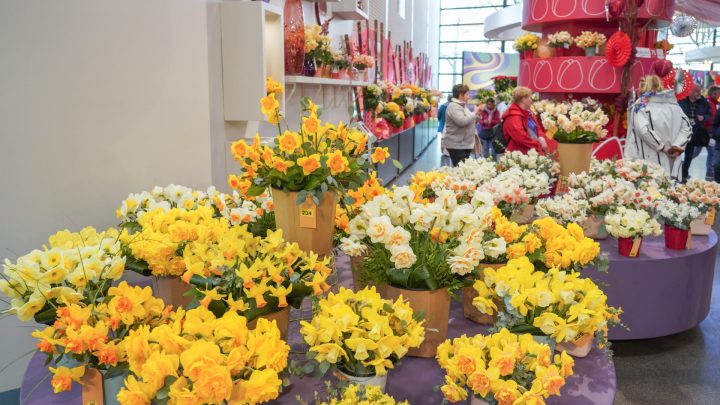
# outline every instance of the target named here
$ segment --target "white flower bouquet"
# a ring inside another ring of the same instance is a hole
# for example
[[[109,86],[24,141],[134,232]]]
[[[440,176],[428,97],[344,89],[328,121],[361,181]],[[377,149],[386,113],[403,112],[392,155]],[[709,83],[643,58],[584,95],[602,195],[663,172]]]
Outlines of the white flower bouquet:
[[[597,104],[590,104],[577,101],[562,101],[558,102],[542,100],[534,103],[533,107],[549,136],[562,143],[591,143],[607,138],[608,132],[605,127],[609,122],[609,118]]]
[[[559,48],[568,48],[573,42],[573,38],[571,34],[567,31],[560,31],[553,34],[548,34],[548,45],[552,47]]]
[[[605,216],[605,223],[608,233],[613,236],[619,238],[630,238],[650,236],[650,235],[657,236],[661,235],[661,229],[660,225],[647,211],[630,209],[623,207],[618,207],[615,211]]]
[[[498,162],[498,167],[500,171],[504,171],[514,167],[524,170],[529,170],[547,174],[552,180],[556,179],[560,171],[559,163],[550,157],[538,154],[536,150],[532,149],[527,153],[523,153],[518,151],[508,152],[502,155]]]
[[[546,199],[540,200],[536,205],[536,215],[541,218],[546,217],[551,217],[557,222],[565,226],[571,223],[581,224],[587,217],[590,210],[590,203],[582,197],[579,193],[573,192],[569,192],[561,195]]]
[[[471,203],[458,203],[454,192],[450,190],[441,190],[433,202],[424,204],[416,203],[413,191],[406,186],[394,188],[392,198],[383,194],[366,203],[355,218],[349,222],[349,236],[341,241],[341,249],[349,255],[357,255],[367,249],[367,254],[361,266],[361,271],[367,279],[382,284],[391,284],[397,287],[427,290],[449,287],[456,288],[463,284],[462,277],[472,271],[486,255],[496,256],[504,253],[504,247],[498,240],[485,240],[484,233],[491,225],[492,198],[488,195],[477,191]]]
[[[581,34],[574,39],[577,46],[581,48],[589,48],[601,46],[605,44],[607,40],[606,36],[602,33],[589,31],[582,31]]]
[[[697,207],[689,203],[678,203],[669,199],[664,199],[659,205],[657,212],[658,216],[665,225],[682,230],[689,230],[691,222],[699,218],[702,214]]]

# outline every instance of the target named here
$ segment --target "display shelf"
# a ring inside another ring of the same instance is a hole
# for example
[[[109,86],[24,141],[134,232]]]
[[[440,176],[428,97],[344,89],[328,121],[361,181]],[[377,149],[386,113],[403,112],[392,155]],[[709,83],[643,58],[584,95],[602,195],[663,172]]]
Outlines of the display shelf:
[[[280,50],[284,49],[283,14],[281,9],[264,2],[241,2],[236,1],[221,3],[222,54],[224,115],[226,121],[263,121],[264,117],[257,105],[257,100],[265,96],[265,78],[270,77],[282,84],[284,83],[284,53]],[[280,109],[284,111],[284,100],[281,96],[280,100]],[[255,35],[247,35],[252,31]]]
[[[547,27],[562,25],[564,30],[569,22],[585,25],[595,23],[607,25],[605,0],[524,0],[523,7],[523,21],[522,28],[527,31],[538,32],[545,32]],[[658,26],[666,25],[672,20],[674,4],[674,0],[646,0],[640,9],[638,17],[640,21],[653,19]]]
[[[339,2],[328,4],[328,10],[331,14],[332,17],[336,17],[347,20],[369,20],[369,0],[341,0]],[[357,7],[359,2],[361,7]]]
[[[317,77],[297,76],[285,76],[285,84],[298,84],[319,85],[342,86],[367,86],[373,83],[367,81],[356,81],[349,79],[338,79]]]
[[[604,56],[567,56],[569,57],[535,58],[524,59],[520,61],[519,70],[519,83],[541,93],[568,93],[591,94],[616,94],[621,92],[622,69],[611,65]],[[658,58],[638,58],[633,67],[632,76],[632,82],[638,82],[643,76],[653,72],[652,65]]]

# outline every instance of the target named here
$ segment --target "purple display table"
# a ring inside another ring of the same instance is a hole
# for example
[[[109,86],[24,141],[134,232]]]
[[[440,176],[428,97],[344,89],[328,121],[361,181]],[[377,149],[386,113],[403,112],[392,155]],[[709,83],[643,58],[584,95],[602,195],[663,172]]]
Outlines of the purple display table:
[[[610,329],[609,334],[610,340],[624,340],[654,338],[682,332],[695,327],[706,318],[709,313],[718,240],[714,231],[708,236],[692,236],[692,249],[680,251],[665,248],[663,237],[643,239],[640,256],[633,258],[620,256],[617,252],[617,239],[609,239],[601,242],[602,251],[608,254],[610,261],[610,267],[607,274],[599,272],[595,269],[589,269],[583,273],[597,282],[605,283],[601,287],[607,296],[609,305],[622,308],[621,320],[630,330],[618,327]]]
[[[575,360],[575,374],[569,378],[566,385],[562,390],[563,397],[551,397],[547,404],[564,404],[571,405],[582,404],[613,405],[616,388],[616,378],[614,365],[601,350],[594,348],[588,357]],[[442,394],[434,388],[443,384],[444,374],[434,359],[406,358],[388,375],[387,392],[399,400],[407,400],[413,405],[435,405],[442,402]],[[32,359],[26,371],[21,388],[20,395],[22,405],[47,405],[52,404],[81,405],[80,388],[77,384],[73,391],[56,395],[52,393],[49,373],[43,364],[45,359],[44,355],[36,354]],[[281,404],[297,404],[296,396],[299,395],[311,404],[315,391],[322,392],[322,385],[318,380],[310,378],[301,379],[292,378],[292,384],[281,397],[270,403]],[[449,333],[449,337],[457,337],[463,334],[471,335],[486,332],[486,328],[469,321],[463,317],[461,304],[453,301]],[[301,341],[295,324],[290,339],[294,346]]]

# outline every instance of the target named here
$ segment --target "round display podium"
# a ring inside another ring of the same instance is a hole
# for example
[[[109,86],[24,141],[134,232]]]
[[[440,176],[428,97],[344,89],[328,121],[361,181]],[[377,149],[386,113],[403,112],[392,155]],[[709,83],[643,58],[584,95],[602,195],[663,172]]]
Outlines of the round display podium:
[[[627,340],[652,338],[670,335],[694,328],[707,317],[710,307],[718,239],[714,231],[708,236],[693,236],[691,249],[678,251],[665,248],[664,237],[643,239],[640,255],[634,258],[620,256],[617,252],[617,239],[609,239],[601,242],[602,251],[606,253],[611,261],[608,273],[602,273],[594,269],[588,269],[583,274],[601,283],[601,287],[607,296],[609,305],[623,308],[621,319],[628,329],[617,327],[610,329],[608,337],[612,340]]]

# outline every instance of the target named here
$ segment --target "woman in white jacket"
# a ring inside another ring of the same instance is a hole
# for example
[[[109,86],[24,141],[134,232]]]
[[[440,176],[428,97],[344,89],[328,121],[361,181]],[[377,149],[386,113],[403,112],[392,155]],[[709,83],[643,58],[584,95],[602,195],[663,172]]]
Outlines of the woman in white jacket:
[[[692,128],[687,117],[677,103],[674,90],[663,91],[661,79],[654,75],[648,75],[641,80],[640,89],[640,96],[630,109],[628,119],[628,133],[625,146],[624,158],[630,160],[636,160],[640,159],[661,165],[669,175],[675,178],[679,177],[682,163],[679,157],[692,137]]]

